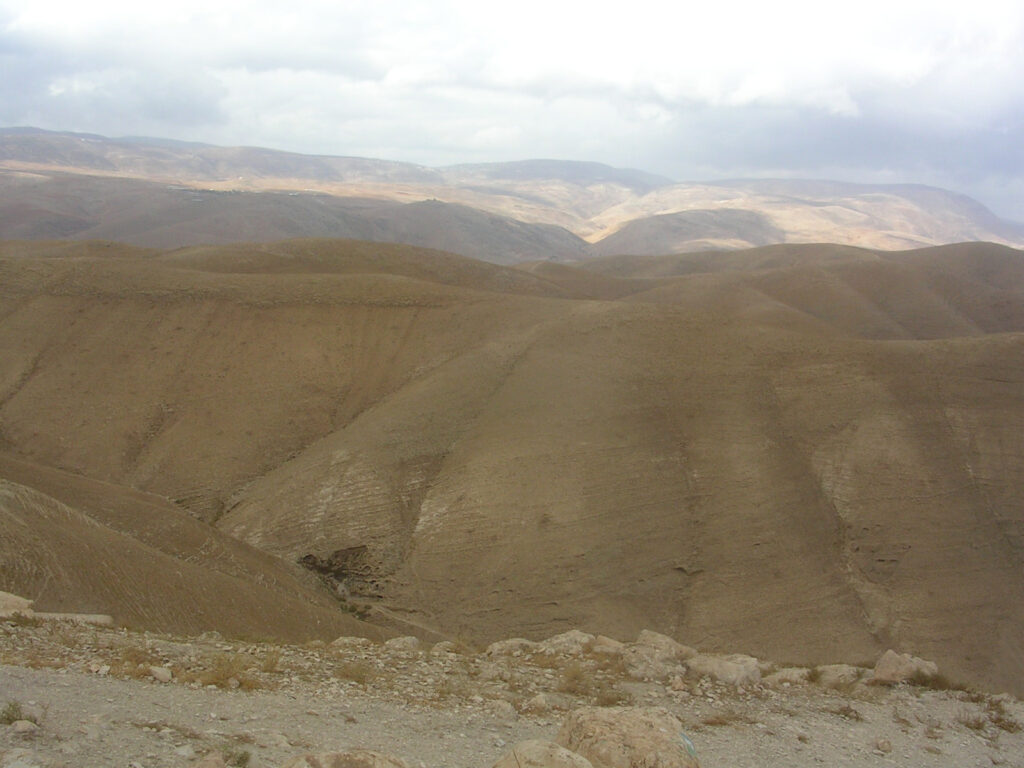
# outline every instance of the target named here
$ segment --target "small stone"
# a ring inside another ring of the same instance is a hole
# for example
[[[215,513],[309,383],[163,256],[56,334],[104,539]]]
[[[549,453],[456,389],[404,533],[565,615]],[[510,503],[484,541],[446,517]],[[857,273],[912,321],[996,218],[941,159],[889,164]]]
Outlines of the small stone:
[[[504,719],[513,720],[517,719],[518,714],[513,706],[510,702],[498,699],[489,702],[487,706],[490,712],[495,716]]]
[[[172,671],[166,667],[160,666],[149,666],[149,672],[151,677],[158,682],[165,683],[171,682],[173,678]]]
[[[34,733],[40,728],[37,724],[29,720],[16,720],[9,726],[11,731],[16,734],[25,735]]]
[[[893,748],[890,740],[883,738],[879,738],[874,743],[874,749],[881,753],[886,754],[891,752]]]
[[[527,701],[523,707],[524,711],[537,714],[543,714],[551,710],[551,704],[547,696],[543,693],[539,693]]]

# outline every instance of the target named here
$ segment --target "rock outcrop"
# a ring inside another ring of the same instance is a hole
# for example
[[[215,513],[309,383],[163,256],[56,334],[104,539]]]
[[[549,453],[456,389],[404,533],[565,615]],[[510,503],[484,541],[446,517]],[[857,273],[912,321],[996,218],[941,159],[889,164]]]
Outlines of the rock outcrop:
[[[699,768],[696,752],[677,717],[664,708],[615,707],[611,708],[581,708],[570,713],[554,741],[587,758],[595,768]]]
[[[939,671],[937,664],[905,653],[901,654],[889,649],[878,660],[873,670],[872,682],[878,684],[892,684],[916,680],[929,680],[937,676]]]

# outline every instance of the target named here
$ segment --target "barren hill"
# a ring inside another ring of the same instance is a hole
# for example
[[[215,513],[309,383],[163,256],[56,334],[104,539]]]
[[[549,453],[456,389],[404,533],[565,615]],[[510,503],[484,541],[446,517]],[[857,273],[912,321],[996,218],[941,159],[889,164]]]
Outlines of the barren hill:
[[[519,270],[406,247],[335,241],[293,242],[160,252],[101,243],[8,243],[0,247],[0,442],[17,459],[152,494],[295,568],[302,557],[328,571],[348,600],[437,637],[539,636],[574,626],[625,637],[649,626],[708,648],[811,663],[868,659],[890,645],[936,659],[952,677],[1024,691],[1024,521],[1020,514],[1024,419],[1024,253],[985,243],[897,254],[829,246],[777,246],[725,255],[601,260],[595,270],[540,264]],[[2,570],[0,588],[22,593],[26,575]],[[8,475],[9,480],[61,498],[52,485]],[[51,563],[58,550],[48,544],[38,558]],[[143,539],[141,524],[120,534]]]
[[[296,237],[344,237],[438,248],[499,263],[539,260],[580,260],[607,254],[659,255],[685,250],[743,248],[782,242],[830,242],[874,248],[897,249],[975,240],[1024,246],[1024,225],[999,219],[974,200],[945,190],[913,185],[868,185],[806,180],[747,180],[679,183],[654,174],[595,163],[543,160],[451,166],[434,169],[412,164],[362,158],[311,156],[257,148],[230,148],[148,139],[119,139],[27,129],[0,129],[0,238],[102,238],[161,248]]]

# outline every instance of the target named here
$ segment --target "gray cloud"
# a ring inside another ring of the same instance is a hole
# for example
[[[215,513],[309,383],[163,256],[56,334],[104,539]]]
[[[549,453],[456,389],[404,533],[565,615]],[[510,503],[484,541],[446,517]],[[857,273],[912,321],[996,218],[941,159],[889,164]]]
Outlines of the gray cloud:
[[[119,135],[146,134],[230,144],[255,144],[308,152],[380,156],[429,164],[545,157],[588,159],[638,167],[680,178],[792,175],[938,184],[978,195],[1003,215],[1024,220],[1024,10],[1002,0],[977,0],[968,8],[952,2],[892,4],[874,0],[855,10],[784,0],[771,6],[727,0],[715,6],[673,9],[640,0],[630,14],[604,15],[587,3],[548,4],[527,0],[504,17],[477,3],[450,0],[429,5],[406,2],[340,4],[300,0],[291,6],[180,1],[172,6],[152,8],[0,0],[0,123]]]

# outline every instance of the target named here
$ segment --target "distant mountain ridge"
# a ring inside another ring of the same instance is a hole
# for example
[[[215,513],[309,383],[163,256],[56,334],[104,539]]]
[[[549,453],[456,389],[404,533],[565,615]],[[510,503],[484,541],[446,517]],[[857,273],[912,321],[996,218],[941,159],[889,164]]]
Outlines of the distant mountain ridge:
[[[823,180],[737,180],[679,183],[653,173],[586,162],[543,159],[434,167],[368,158],[307,155],[253,147],[232,147],[136,137],[118,139],[29,128],[0,128],[0,238],[105,238],[148,247],[168,247],[301,237],[344,237],[431,247],[503,264],[537,260],[574,261],[605,255],[657,255],[701,250],[746,248],[776,243],[827,242],[893,250],[966,241],[989,241],[1016,247],[1024,246],[1024,225],[1000,219],[975,200],[951,191],[916,185],[865,185]]]

